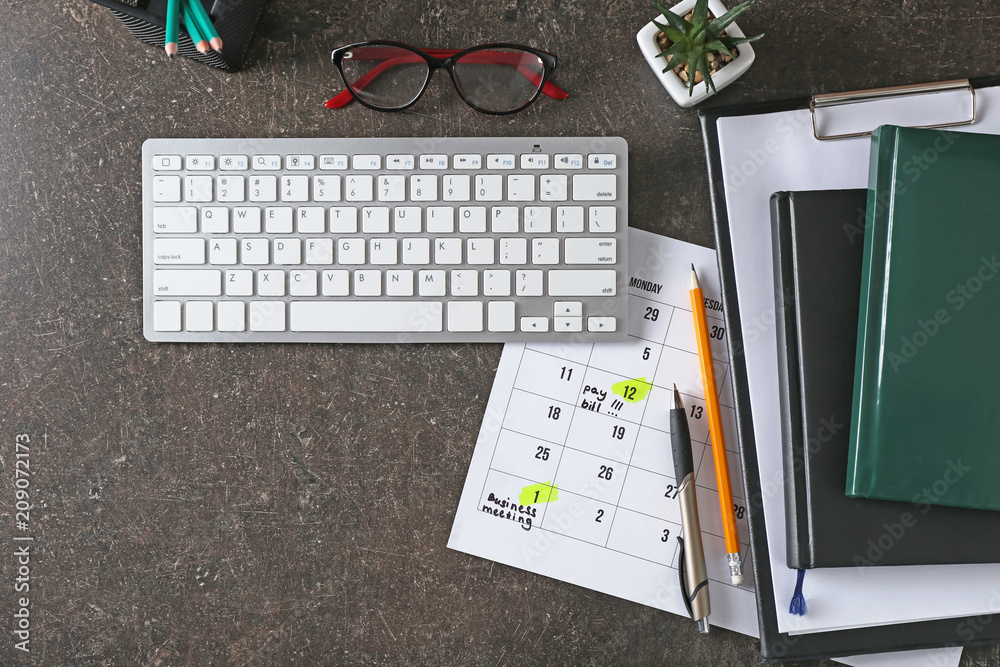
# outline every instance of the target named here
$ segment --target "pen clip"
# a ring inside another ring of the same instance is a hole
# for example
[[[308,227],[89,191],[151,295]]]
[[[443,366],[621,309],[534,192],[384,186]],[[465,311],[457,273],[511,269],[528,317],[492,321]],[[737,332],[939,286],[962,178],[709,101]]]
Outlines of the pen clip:
[[[684,541],[680,536],[676,536],[679,543],[678,566],[678,570],[680,589],[682,593],[682,597],[690,618],[694,621],[694,616],[692,607],[686,587],[685,580],[685,560],[684,556],[685,552]]]

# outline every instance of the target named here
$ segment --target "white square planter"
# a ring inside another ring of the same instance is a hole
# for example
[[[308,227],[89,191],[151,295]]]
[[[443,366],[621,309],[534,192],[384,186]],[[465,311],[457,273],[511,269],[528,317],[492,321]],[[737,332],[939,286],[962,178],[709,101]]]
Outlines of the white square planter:
[[[661,50],[656,43],[655,38],[659,30],[654,23],[650,22],[637,33],[637,41],[641,51],[662,84],[677,104],[686,109],[712,96],[713,92],[705,80],[695,86],[693,93],[689,94],[688,85],[671,70],[663,71],[666,66],[666,60],[658,55]],[[755,59],[755,54],[751,44],[747,43],[736,47],[739,52],[738,56],[728,63],[712,76],[716,91],[723,89],[745,73]],[[697,0],[683,0],[670,9],[676,14],[682,17],[694,8]],[[709,10],[715,17],[721,17],[727,10],[720,0],[709,0],[708,5]],[[741,37],[745,36],[735,22],[726,27],[727,34],[732,37]],[[662,15],[656,20],[662,24],[668,24]]]

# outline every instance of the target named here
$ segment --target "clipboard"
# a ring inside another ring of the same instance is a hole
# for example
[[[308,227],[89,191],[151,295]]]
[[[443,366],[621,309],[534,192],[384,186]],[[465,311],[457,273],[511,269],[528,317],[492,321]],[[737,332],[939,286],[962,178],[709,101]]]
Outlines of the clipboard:
[[[957,82],[877,90],[712,108],[699,112],[707,162],[717,254],[720,273],[724,315],[728,330],[740,456],[744,479],[753,570],[756,583],[762,661],[767,662],[828,658],[891,651],[903,651],[936,647],[1000,643],[1000,623],[991,623],[992,616],[977,615],[800,634],[779,631],[777,605],[788,605],[788,600],[776,600],[767,536],[757,444],[751,410],[749,381],[743,323],[740,314],[733,240],[726,198],[725,167],[718,126],[719,120],[740,116],[764,115],[809,109],[812,128],[799,127],[796,131],[812,131],[814,141],[837,140],[843,137],[821,135],[862,136],[875,128],[862,128],[855,132],[825,132],[816,114],[818,109],[890,98],[911,103],[916,96],[968,90],[971,102],[971,114],[927,124],[938,127],[974,124],[977,118],[976,89],[1000,86],[1000,75]],[[977,632],[964,631],[974,627]]]

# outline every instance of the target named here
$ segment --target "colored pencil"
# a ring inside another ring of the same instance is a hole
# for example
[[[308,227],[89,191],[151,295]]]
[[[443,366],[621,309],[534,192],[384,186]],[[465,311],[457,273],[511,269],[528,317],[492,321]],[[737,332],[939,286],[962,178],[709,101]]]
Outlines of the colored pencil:
[[[198,28],[202,35],[209,43],[214,50],[221,51],[222,45],[222,41],[217,32],[208,14],[199,0],[182,0],[188,4],[191,13],[197,23]]]
[[[186,0],[181,0],[181,10],[183,17],[185,26],[193,42],[200,53],[207,53],[209,50],[209,43],[204,37],[198,27],[196,20],[190,11],[190,6]]]
[[[169,59],[173,59],[177,51],[177,45],[179,29],[179,20],[180,4],[181,0],[168,0],[165,33],[165,44],[164,48]]]

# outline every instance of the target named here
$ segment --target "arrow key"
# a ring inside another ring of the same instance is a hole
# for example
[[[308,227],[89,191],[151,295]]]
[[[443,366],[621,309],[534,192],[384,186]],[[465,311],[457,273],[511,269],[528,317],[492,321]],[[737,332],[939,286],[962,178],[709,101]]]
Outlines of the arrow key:
[[[523,332],[539,333],[548,331],[548,323],[549,321],[547,317],[521,317],[520,322],[520,330]]]
[[[559,317],[582,317],[582,302],[576,301],[556,301],[554,304],[554,316]]]
[[[588,317],[588,330],[591,332],[595,332],[612,333],[616,331],[616,319],[613,317]]]
[[[555,332],[578,332],[582,331],[582,317],[554,317],[555,324],[554,329]]]

